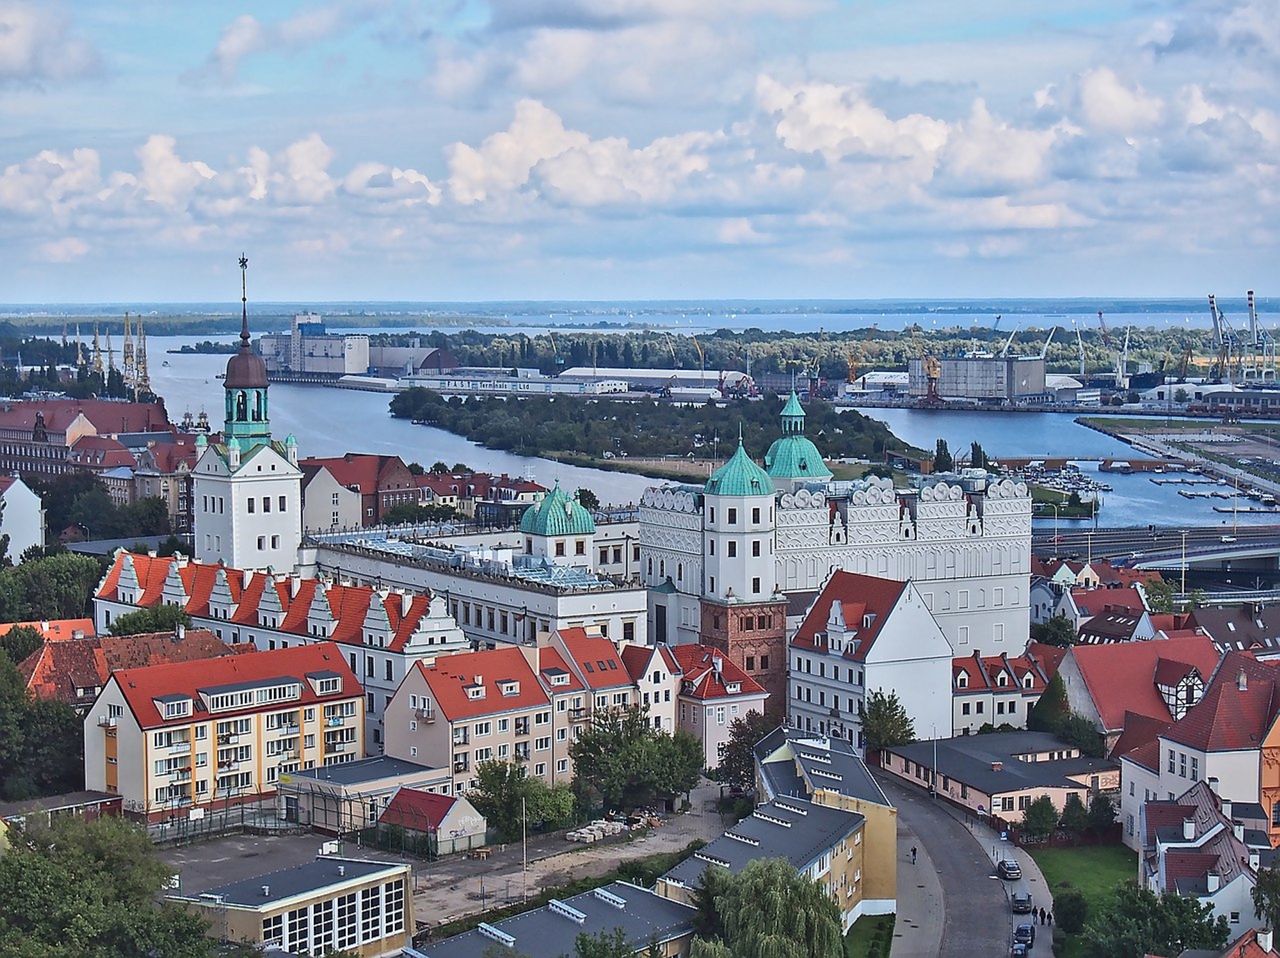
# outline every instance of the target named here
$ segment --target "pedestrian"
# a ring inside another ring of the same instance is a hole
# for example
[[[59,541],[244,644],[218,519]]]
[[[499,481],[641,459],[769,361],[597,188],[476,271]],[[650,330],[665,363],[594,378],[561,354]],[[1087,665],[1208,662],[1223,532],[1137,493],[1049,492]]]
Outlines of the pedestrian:
[[[1053,915],[1051,911],[1047,915],[1047,923],[1050,928],[1053,924]]]
[[[1046,910],[1041,906],[1038,910],[1039,924],[1043,926],[1045,925],[1046,915]]]
[[[916,846],[911,846],[911,854],[912,864],[915,865],[917,860],[917,854],[918,850]]]

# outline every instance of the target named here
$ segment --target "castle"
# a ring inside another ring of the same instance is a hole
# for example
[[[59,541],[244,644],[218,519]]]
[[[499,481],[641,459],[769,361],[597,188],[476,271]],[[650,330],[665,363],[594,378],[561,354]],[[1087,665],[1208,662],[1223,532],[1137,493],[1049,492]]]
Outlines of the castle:
[[[641,577],[649,592],[649,623],[654,642],[700,642],[718,647],[770,692],[770,707],[780,711],[786,705],[786,641],[830,574],[837,569],[914,583],[957,655],[1021,650],[1028,634],[1032,504],[1025,484],[978,474],[924,478],[918,488],[896,489],[889,478],[835,481],[814,444],[804,434],[804,411],[794,391],[782,410],[782,433],[759,466],[742,446],[702,485],[664,485],[646,490],[640,505]]]

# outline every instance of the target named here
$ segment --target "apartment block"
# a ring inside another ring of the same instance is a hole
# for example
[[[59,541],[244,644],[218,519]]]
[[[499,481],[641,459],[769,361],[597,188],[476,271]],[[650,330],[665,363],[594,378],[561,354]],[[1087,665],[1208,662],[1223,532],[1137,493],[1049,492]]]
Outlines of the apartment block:
[[[170,820],[274,797],[280,776],[299,770],[354,761],[364,753],[364,692],[337,645],[325,643],[211,659],[194,668],[190,663],[172,663],[114,671],[86,715],[84,730],[86,788],[123,796],[126,813],[150,821]]]
[[[680,668],[681,682],[678,695],[678,728],[691,734],[702,743],[705,769],[713,769],[719,765],[729,741],[732,723],[752,711],[765,713],[769,692],[726,657],[719,649],[701,645],[679,645],[671,650]]]

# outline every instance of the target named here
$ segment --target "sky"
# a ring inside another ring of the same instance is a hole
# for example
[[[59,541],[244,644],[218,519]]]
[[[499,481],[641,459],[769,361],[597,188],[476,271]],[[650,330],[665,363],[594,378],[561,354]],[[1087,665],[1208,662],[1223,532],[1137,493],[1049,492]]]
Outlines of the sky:
[[[1280,0],[965,0],[323,0],[245,4],[196,0],[0,0],[0,303],[234,300],[238,295],[238,254],[249,254],[251,295],[264,301],[1079,296],[1195,296],[1265,288],[1280,251]]]

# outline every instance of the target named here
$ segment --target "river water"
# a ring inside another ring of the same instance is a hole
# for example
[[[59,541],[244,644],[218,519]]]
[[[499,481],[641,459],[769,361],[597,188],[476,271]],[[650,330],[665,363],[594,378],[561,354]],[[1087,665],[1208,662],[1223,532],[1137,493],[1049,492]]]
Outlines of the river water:
[[[644,489],[656,481],[646,477],[571,466],[550,460],[484,448],[450,432],[392,418],[388,411],[389,395],[321,387],[277,384],[271,386],[272,431],[279,437],[294,433],[302,456],[332,456],[350,451],[398,454],[407,461],[463,463],[482,471],[527,476],[548,486],[558,479],[566,488],[590,487],[606,505],[636,503]],[[932,450],[938,438],[944,438],[955,453],[977,440],[988,453],[1013,457],[1064,456],[1127,458],[1133,451],[1122,442],[1075,423],[1072,413],[1012,414],[874,408],[865,413],[886,423],[897,436],[917,447]],[[1101,478],[1114,488],[1105,494],[1097,523],[1102,526],[1147,525],[1222,525],[1276,522],[1277,515],[1215,514],[1213,504],[1230,505],[1224,500],[1190,500],[1179,496],[1173,486],[1157,486],[1142,475],[1109,475]],[[205,337],[149,337],[151,376],[156,391],[164,397],[171,420],[178,421],[184,412],[206,410],[217,429],[222,419],[222,387],[217,375],[225,368],[226,355],[168,354],[164,351]],[[1096,471],[1096,463],[1081,463],[1083,471]]]

